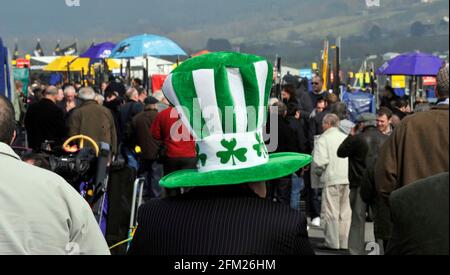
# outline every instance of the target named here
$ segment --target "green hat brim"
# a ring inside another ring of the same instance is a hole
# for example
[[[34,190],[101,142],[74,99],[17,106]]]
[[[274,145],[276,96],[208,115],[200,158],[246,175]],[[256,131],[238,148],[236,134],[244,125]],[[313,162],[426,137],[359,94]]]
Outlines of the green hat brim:
[[[278,153],[276,154],[271,154],[269,158],[269,162],[263,165],[242,169],[205,172],[198,172],[198,170],[182,170],[170,174],[161,179],[160,184],[163,187],[171,189],[172,188],[179,188],[202,187],[212,186],[233,185],[246,183],[266,181],[281,178],[292,174],[296,172],[300,169],[308,165],[312,162],[312,157],[308,155],[293,153]]]

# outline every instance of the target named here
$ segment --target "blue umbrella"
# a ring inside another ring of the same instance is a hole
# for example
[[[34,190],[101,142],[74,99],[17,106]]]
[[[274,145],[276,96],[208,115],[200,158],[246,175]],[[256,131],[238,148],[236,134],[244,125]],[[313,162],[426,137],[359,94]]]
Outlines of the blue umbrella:
[[[392,59],[379,68],[377,72],[378,75],[396,75],[419,76],[436,76],[439,70],[443,64],[443,60],[436,56],[429,54],[417,52],[407,53],[398,56]]]
[[[115,48],[116,44],[109,42],[105,42],[103,43],[97,44],[90,47],[87,51],[80,55],[81,58],[100,59],[102,59],[109,58],[112,53],[113,49]]]
[[[144,56],[187,56],[186,52],[181,49],[176,43],[171,40],[167,38],[155,35],[146,35],[142,35],[131,37],[120,42],[115,48],[112,53],[111,58],[118,58],[122,59],[139,57]]]

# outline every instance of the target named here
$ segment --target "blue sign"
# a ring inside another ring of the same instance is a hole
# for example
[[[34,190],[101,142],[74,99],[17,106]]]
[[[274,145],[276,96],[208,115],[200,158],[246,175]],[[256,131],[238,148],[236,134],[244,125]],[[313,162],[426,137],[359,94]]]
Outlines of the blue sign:
[[[11,77],[9,69],[8,54],[8,49],[3,45],[3,41],[0,37],[0,95],[2,95],[12,99],[13,96],[11,86],[10,77]]]
[[[312,69],[300,69],[300,74],[299,72],[300,77],[309,79],[310,80],[311,80],[313,76],[313,72]]]

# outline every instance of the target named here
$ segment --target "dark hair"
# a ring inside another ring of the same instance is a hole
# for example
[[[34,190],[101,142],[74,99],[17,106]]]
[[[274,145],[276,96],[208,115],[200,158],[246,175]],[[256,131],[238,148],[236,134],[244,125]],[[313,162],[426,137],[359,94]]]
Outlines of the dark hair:
[[[399,109],[405,107],[409,106],[408,105],[408,102],[404,99],[397,99],[396,101],[395,99],[393,106],[399,108]]]
[[[318,75],[314,75],[312,79],[317,78],[319,78],[322,83],[324,80],[322,76],[317,74]]]
[[[392,118],[393,114],[393,113],[389,108],[385,107],[382,107],[378,110],[377,115],[378,116],[380,117],[386,115],[387,118],[390,119]]]
[[[283,86],[283,91],[287,92],[290,96],[291,100],[296,98],[296,94],[295,87],[291,84],[287,84]]]
[[[316,104],[316,108],[318,104],[322,102],[327,103],[327,99],[324,97],[319,97],[317,100]]]
[[[142,80],[138,78],[134,78],[133,80],[138,86],[142,86]]]
[[[38,95],[43,95],[44,93],[43,89],[39,87],[37,87],[33,89],[32,92],[33,94]]]
[[[395,95],[395,91],[393,87],[389,85],[386,85],[385,88],[385,90],[389,92],[390,93],[392,94],[390,95]]]
[[[293,103],[288,103],[287,108],[287,116],[295,116],[297,112],[298,110],[299,112],[299,108],[297,104]]]
[[[14,107],[8,99],[2,96],[0,96],[0,142],[7,143],[5,144],[10,144],[13,138],[15,129],[15,118]]]

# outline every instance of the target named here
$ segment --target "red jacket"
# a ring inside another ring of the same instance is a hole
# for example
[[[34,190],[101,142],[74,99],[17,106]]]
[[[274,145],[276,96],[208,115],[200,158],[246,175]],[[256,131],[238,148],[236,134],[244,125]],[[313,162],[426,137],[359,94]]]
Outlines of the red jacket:
[[[171,107],[158,114],[151,128],[151,132],[154,138],[158,140],[163,141],[167,147],[167,156],[170,158],[192,158],[196,157],[195,143],[188,129],[184,125],[179,118],[178,114],[174,108]],[[174,126],[178,128],[173,133],[178,133],[178,136],[171,136],[171,130]],[[171,114],[172,110],[173,112],[172,117]]]

